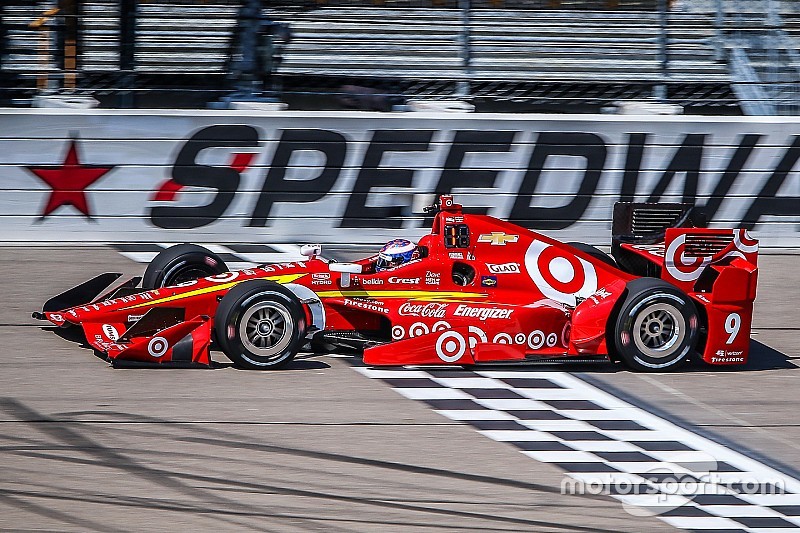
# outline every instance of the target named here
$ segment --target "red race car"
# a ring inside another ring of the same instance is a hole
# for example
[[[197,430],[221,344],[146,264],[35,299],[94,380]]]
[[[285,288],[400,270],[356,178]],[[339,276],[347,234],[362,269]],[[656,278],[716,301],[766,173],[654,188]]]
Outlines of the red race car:
[[[432,230],[416,244],[401,240],[390,242],[378,255],[347,264],[321,259],[319,245],[303,246],[304,262],[264,265],[231,273],[219,256],[200,246],[185,244],[166,249],[150,263],[144,275],[104,292],[121,274],[105,273],[49,300],[34,316],[60,326],[81,326],[88,343],[116,365],[209,365],[211,341],[240,368],[271,369],[285,366],[300,351],[359,350],[369,365],[473,365],[561,360],[614,360],[643,371],[674,369],[698,352],[710,364],[741,364],[747,361],[753,302],[756,294],[758,243],[742,229],[707,229],[691,205],[618,203],[614,209],[612,257],[584,243],[564,243],[491,216],[464,213],[451,196],[443,196],[427,211],[433,215]]]

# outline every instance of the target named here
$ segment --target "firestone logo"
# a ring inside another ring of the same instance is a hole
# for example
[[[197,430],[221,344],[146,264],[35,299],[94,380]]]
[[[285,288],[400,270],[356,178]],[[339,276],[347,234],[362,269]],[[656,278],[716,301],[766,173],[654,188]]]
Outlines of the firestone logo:
[[[427,318],[444,318],[449,304],[444,303],[440,303],[412,304],[407,302],[402,304],[398,310],[398,314],[402,316],[413,316]]]
[[[384,307],[382,302],[376,302],[374,303],[366,301],[360,300],[344,299],[344,303],[346,306],[355,307],[371,311],[374,311],[386,314],[390,311],[385,307]]]

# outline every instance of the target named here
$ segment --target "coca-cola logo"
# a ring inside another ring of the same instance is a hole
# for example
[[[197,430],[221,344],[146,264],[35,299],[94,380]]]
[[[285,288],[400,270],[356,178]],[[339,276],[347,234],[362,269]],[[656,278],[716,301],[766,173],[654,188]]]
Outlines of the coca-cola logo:
[[[407,302],[402,304],[398,310],[398,314],[402,316],[411,316],[429,318],[444,318],[449,304],[445,303],[436,303],[432,302],[423,304],[415,304]]]

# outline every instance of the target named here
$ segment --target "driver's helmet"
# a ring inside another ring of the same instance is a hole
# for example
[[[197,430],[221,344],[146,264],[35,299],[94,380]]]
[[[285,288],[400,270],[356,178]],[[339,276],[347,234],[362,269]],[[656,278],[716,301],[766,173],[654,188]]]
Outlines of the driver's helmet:
[[[385,244],[379,252],[376,267],[376,271],[392,269],[397,267],[419,257],[418,247],[412,242],[405,239],[395,239]]]

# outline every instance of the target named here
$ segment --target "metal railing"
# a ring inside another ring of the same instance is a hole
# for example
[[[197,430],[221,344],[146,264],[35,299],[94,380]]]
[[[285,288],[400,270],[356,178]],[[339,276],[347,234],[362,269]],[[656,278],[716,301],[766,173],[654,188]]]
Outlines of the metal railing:
[[[258,30],[276,23],[289,23],[291,34],[276,40],[273,29],[247,44],[242,15],[246,0],[85,0],[7,1],[0,3],[0,100],[21,102],[36,94],[91,94],[108,106],[199,106],[233,93],[281,98],[300,108],[363,106],[383,109],[409,98],[461,98],[485,107],[504,105],[525,109],[597,110],[618,99],[659,97],[664,101],[711,110],[738,106],[747,113],[799,113],[796,39],[782,21],[800,13],[797,3],[774,0],[434,0],[326,0],[322,9],[316,1],[269,3]],[[260,57],[246,57],[254,41],[262,50]],[[47,19],[36,28],[29,25],[43,17]],[[70,13],[68,5],[81,7]]]

